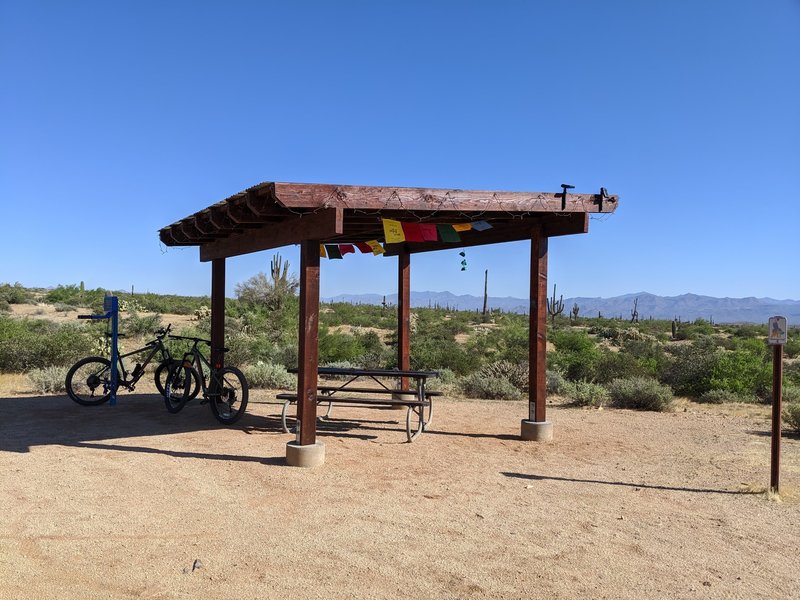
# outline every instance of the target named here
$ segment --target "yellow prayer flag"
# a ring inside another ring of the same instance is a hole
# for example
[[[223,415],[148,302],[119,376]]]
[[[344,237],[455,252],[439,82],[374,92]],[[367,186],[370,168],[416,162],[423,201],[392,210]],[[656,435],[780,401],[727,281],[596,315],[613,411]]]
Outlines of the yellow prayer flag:
[[[365,243],[372,248],[373,255],[378,255],[382,254],[386,251],[377,240],[370,240]]]
[[[463,231],[467,231],[472,229],[472,227],[471,223],[459,223],[457,224],[452,224],[453,229],[458,232]]]
[[[320,257],[323,258],[327,258],[327,254],[325,248],[323,244],[320,244]]]
[[[397,243],[405,241],[405,237],[403,231],[401,223],[399,221],[388,219],[382,219],[386,244],[387,243]]]

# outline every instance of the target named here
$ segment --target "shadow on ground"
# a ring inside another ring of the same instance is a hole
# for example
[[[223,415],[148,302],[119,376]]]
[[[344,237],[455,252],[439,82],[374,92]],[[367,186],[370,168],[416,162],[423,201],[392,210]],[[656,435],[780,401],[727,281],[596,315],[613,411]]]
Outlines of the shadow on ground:
[[[726,490],[706,488],[696,488],[677,486],[669,486],[652,484],[590,479],[586,479],[557,476],[550,476],[509,472],[502,472],[501,474],[507,477],[537,481],[556,481],[585,484],[594,484],[629,487],[637,489],[648,489],[697,493],[706,493],[736,495],[753,494],[761,493],[759,491],[747,490]]]
[[[179,414],[171,414],[165,409],[162,397],[156,394],[133,394],[118,397],[117,406],[105,405],[86,407],[78,405],[65,396],[51,396],[0,398],[3,417],[0,421],[0,451],[15,452],[28,452],[34,446],[56,445],[99,448],[124,451],[168,454],[172,452],[143,446],[117,445],[102,442],[118,439],[145,437],[230,428],[246,434],[272,433],[290,437],[282,432],[279,411],[279,405],[275,405],[275,415],[263,416],[246,412],[242,419],[232,426],[225,426],[216,421],[208,406],[192,401]],[[377,421],[348,419],[318,420],[318,437],[340,437],[373,440],[377,438],[376,432],[397,429],[405,440],[405,425],[396,420]],[[187,454],[192,457],[225,460],[251,460],[264,462],[263,458],[176,452],[176,456]],[[373,426],[378,423],[384,427]]]

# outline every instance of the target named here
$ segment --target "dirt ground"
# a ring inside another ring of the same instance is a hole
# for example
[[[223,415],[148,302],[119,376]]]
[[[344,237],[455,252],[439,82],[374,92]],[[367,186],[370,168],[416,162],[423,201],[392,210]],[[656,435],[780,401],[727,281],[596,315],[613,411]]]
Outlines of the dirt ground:
[[[231,429],[216,425],[207,407],[194,402],[178,415],[168,414],[156,394],[121,395],[117,406],[79,407],[65,397],[4,397],[0,430],[0,598],[544,598],[799,598],[796,558],[800,550],[800,438],[783,437],[782,499],[771,498],[763,491],[769,480],[769,419],[765,407],[740,406],[708,407],[687,404],[670,414],[550,407],[556,440],[545,444],[519,441],[519,420],[527,414],[524,402],[439,401],[431,429],[410,445],[404,441],[404,412],[336,407],[333,421],[320,423],[320,439],[327,445],[326,465],[309,470],[284,466],[285,444],[293,437],[278,430],[278,407],[266,392],[258,392],[243,420]]]

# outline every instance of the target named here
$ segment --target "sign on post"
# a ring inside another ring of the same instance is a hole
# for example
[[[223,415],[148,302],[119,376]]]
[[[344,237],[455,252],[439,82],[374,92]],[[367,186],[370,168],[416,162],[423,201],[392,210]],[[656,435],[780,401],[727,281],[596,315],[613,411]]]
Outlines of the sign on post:
[[[771,345],[785,345],[787,342],[787,332],[788,330],[786,317],[780,316],[774,316],[769,318],[769,324],[768,343]]]

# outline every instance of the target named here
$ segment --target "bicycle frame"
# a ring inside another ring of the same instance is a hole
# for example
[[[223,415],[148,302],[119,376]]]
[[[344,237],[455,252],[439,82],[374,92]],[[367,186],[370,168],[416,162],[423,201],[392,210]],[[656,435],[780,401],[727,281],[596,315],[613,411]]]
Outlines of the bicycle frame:
[[[157,353],[161,353],[162,361],[171,359],[171,355],[161,339],[157,337],[153,343],[150,351],[140,363],[141,367],[138,372],[131,372],[132,378],[128,380],[129,371],[126,368],[123,359],[134,355],[143,353],[151,345],[149,344],[136,350],[118,355],[118,361],[119,371],[121,375],[118,381],[118,384],[132,390],[134,386],[143,375],[147,366]]]

